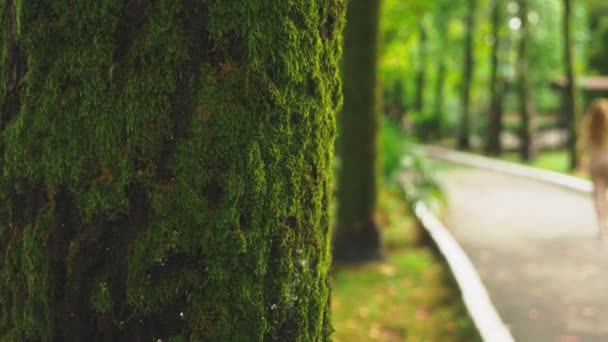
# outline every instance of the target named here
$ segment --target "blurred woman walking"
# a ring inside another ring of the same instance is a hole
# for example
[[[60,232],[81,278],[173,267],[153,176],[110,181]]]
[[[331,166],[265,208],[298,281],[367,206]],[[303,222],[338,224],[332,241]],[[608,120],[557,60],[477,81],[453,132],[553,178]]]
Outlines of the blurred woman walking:
[[[581,163],[583,167],[587,169],[591,177],[593,185],[593,198],[598,218],[600,239],[608,237],[608,99],[596,99],[591,104],[582,122],[579,146],[579,150],[581,154]]]

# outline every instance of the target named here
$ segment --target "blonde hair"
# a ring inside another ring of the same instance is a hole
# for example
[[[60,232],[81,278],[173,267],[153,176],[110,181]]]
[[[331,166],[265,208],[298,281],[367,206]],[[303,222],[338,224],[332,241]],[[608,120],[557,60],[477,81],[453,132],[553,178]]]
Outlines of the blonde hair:
[[[581,134],[583,141],[585,147],[593,149],[605,147],[608,143],[608,99],[597,99],[593,101],[588,110],[583,121],[583,125]]]

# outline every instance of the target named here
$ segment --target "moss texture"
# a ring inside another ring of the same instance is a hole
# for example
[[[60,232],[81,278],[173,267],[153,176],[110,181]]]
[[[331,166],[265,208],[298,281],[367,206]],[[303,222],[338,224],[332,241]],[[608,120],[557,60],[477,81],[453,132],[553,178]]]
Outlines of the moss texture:
[[[100,0],[7,0],[0,3],[0,171],[0,341],[190,340],[195,341],[312,341],[329,339],[329,201],[336,111],[341,101],[338,65],[345,8],[344,0],[236,1],[214,0]]]
[[[343,110],[340,115],[340,133],[339,144],[341,165],[338,180],[338,217],[334,240],[334,261],[339,262],[354,262],[378,258],[381,253],[381,244],[374,219],[377,191],[378,145],[378,124],[381,105],[377,68],[378,58],[378,29],[380,8],[380,1],[368,1],[356,0],[349,2],[344,39],[343,76],[344,102]]]

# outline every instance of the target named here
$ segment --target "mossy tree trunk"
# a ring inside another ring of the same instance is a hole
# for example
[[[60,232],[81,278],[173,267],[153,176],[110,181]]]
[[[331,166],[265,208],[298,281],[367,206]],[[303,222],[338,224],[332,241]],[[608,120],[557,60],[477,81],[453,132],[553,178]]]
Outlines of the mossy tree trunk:
[[[466,150],[470,148],[470,111],[471,95],[473,76],[473,71],[475,62],[474,55],[474,38],[476,27],[476,20],[477,0],[467,0],[467,13],[465,21],[465,26],[466,34],[464,48],[465,50],[464,57],[462,85],[462,111],[460,121],[460,126],[458,140],[458,148]]]
[[[419,36],[418,47],[418,64],[416,74],[416,85],[414,103],[414,112],[420,113],[424,111],[424,103],[427,74],[427,60],[428,56],[427,52],[428,48],[428,33],[423,19],[421,19],[418,25],[418,32]]]
[[[500,71],[500,49],[502,42],[500,29],[502,25],[503,16],[502,12],[504,4],[502,0],[494,0],[492,3],[491,26],[493,41],[491,53],[491,67],[490,94],[491,100],[489,117],[488,122],[488,131],[486,147],[487,154],[497,155],[502,152],[500,136],[502,129],[503,101],[504,93],[504,80]]]
[[[533,107],[532,102],[528,67],[530,63],[529,60],[529,44],[530,36],[528,18],[528,0],[519,0],[519,10],[521,22],[521,35],[519,43],[518,60],[518,66],[517,70],[518,76],[518,89],[520,112],[520,158],[525,161],[530,161],[535,158],[535,154],[533,140]]]
[[[576,80],[573,43],[573,11],[572,0],[564,0],[564,16],[563,20],[564,48],[564,61],[566,80],[564,102],[564,108],[566,112],[568,132],[568,136],[569,166],[571,170],[575,169],[578,163],[576,143],[577,141],[577,123],[576,107],[577,101]]]
[[[337,64],[345,3],[341,0],[248,1],[202,0],[168,1],[9,0],[0,2],[0,188],[0,340],[5,341],[306,341],[329,340],[329,212],[334,115],[341,98]]]
[[[349,2],[347,13],[347,23],[344,36],[344,55],[342,60],[344,105],[340,118],[340,155],[341,165],[338,180],[338,215],[334,238],[334,261],[338,263],[356,262],[380,258],[382,253],[381,242],[374,218],[377,190],[378,126],[380,103],[380,92],[377,69],[380,1],[371,1],[355,0]]]

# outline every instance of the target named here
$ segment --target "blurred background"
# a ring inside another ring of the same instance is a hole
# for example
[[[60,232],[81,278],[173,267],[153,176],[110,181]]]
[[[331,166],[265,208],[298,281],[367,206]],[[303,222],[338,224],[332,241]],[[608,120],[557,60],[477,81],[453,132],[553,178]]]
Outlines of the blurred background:
[[[337,341],[474,341],[479,339],[449,271],[428,240],[412,214],[412,204],[422,200],[441,217],[449,217],[448,199],[451,190],[443,186],[442,179],[457,179],[463,185],[467,176],[443,177],[458,166],[428,160],[420,145],[435,145],[493,157],[584,178],[577,152],[578,129],[583,113],[593,99],[608,96],[608,2],[604,0],[411,0],[355,1],[349,3],[344,39],[342,70],[344,104],[339,117],[339,131],[337,143],[333,289],[334,337]],[[512,310],[506,315],[519,315],[530,322],[545,318],[545,324],[562,325],[564,331],[550,331],[548,341],[579,341],[577,335],[562,320],[561,307],[552,309],[544,316],[534,309]],[[593,213],[587,195],[571,200],[582,205],[586,220],[568,219],[589,226],[579,231],[594,232]],[[504,189],[528,187],[508,178],[497,196],[502,196]],[[601,339],[608,335],[594,327],[580,330]],[[475,246],[467,250],[477,267],[476,254],[488,252]],[[517,326],[514,331],[521,336],[540,336]],[[493,186],[491,177],[485,183],[474,183],[475,187]],[[505,220],[520,214],[504,209]],[[512,201],[521,201],[526,193],[514,194]],[[545,279],[528,286],[542,289]],[[520,233],[517,241],[533,241]],[[562,230],[571,233],[579,227],[569,226]],[[544,337],[522,341],[545,341]],[[539,322],[540,330],[549,330]]]

